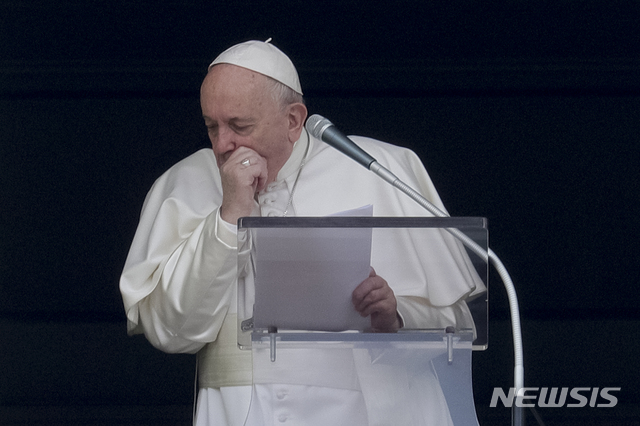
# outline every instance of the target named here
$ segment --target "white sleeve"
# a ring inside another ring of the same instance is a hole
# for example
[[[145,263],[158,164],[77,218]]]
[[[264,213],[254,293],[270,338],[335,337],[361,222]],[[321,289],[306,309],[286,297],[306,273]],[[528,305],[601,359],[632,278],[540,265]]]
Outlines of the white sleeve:
[[[233,228],[225,225],[213,200],[217,195],[209,188],[216,185],[204,178],[194,179],[187,173],[196,174],[189,168],[179,178],[163,176],[158,180],[147,196],[138,227],[120,281],[120,287],[127,316],[129,334],[144,333],[152,345],[166,352],[180,352],[195,353],[208,342],[214,341],[231,304],[235,302],[235,287],[237,272],[237,259],[236,236]]]
[[[160,274],[158,282],[153,291],[139,303],[139,318],[146,337],[153,345],[166,352],[182,352],[195,353],[207,343],[215,340],[231,303],[235,303],[235,286],[237,271],[237,250],[223,241],[222,237],[216,236],[216,230],[226,229],[219,222],[219,215],[217,211],[209,217],[196,230],[192,236],[180,244],[164,265]]]
[[[444,329],[449,326],[453,326],[457,329],[468,328],[473,329],[475,335],[475,327],[473,319],[465,300],[460,300],[448,306],[444,306],[440,307],[431,305],[427,299],[418,297],[404,296],[396,296],[398,312],[403,322],[403,328],[410,329]]]

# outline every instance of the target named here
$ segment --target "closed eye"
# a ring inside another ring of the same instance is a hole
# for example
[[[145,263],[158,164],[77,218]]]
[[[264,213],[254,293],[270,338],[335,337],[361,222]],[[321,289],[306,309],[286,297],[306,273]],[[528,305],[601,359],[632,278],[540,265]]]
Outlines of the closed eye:
[[[208,134],[211,135],[216,135],[218,131],[218,125],[216,124],[211,124],[206,126]]]
[[[253,125],[247,124],[240,124],[232,123],[230,126],[235,133],[242,135],[250,134],[253,128]]]

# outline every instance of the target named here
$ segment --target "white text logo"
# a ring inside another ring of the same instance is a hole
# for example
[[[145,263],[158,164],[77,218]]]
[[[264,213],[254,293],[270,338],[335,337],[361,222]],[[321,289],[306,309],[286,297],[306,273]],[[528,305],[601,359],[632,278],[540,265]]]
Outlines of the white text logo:
[[[603,408],[608,407],[615,407],[619,400],[610,392],[621,391],[620,387],[611,387],[599,388],[581,387],[569,388],[525,387],[520,389],[516,395],[515,388],[510,388],[508,395],[500,388],[494,388],[493,394],[490,403],[490,407],[496,407],[499,399],[504,407],[512,407],[514,400],[517,407],[584,407],[586,406]]]

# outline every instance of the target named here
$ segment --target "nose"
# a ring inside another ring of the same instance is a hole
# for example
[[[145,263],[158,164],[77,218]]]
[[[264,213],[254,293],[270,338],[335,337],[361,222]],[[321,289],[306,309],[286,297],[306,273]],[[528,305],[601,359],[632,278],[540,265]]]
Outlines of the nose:
[[[237,142],[235,138],[235,134],[232,130],[225,126],[220,126],[217,130],[216,134],[211,136],[213,147],[215,152],[222,154],[234,151],[237,146]]]

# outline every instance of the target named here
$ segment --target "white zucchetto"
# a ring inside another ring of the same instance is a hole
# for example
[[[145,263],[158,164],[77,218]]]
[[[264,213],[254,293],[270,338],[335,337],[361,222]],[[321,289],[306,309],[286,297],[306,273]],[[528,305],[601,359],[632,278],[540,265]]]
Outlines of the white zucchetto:
[[[223,52],[209,65],[209,69],[216,64],[224,63],[239,66],[259,73],[274,79],[287,86],[302,96],[302,91],[297,71],[289,57],[276,47],[270,43],[271,38],[264,42],[253,40],[234,45]]]

